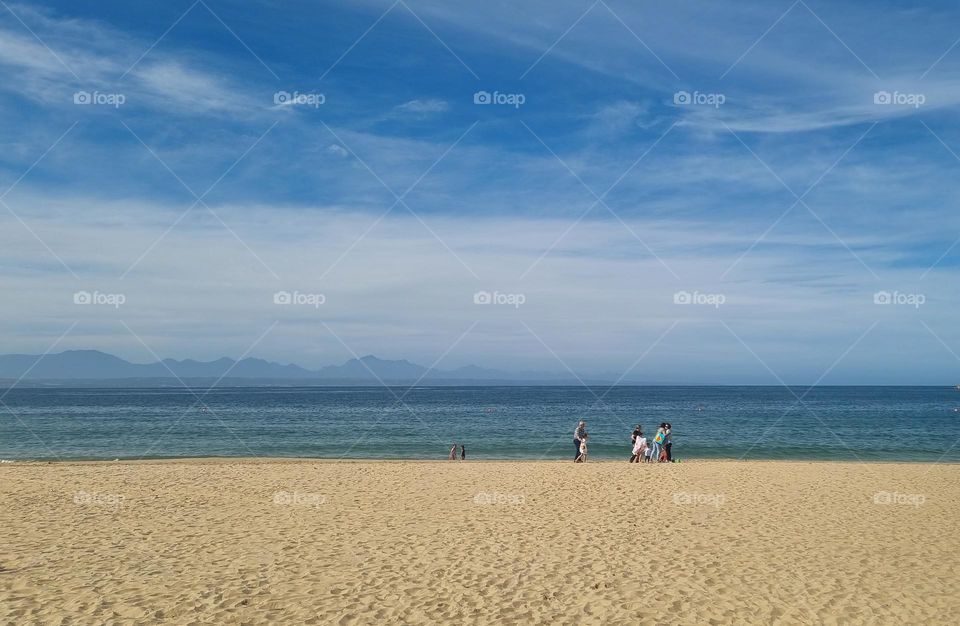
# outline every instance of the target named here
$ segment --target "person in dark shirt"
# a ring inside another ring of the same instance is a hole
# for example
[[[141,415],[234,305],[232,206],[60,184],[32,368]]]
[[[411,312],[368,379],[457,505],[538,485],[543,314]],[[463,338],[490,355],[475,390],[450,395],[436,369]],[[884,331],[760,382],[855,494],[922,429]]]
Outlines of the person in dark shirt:
[[[667,461],[672,463],[672,425],[669,423],[665,423],[665,433],[663,448],[665,452]]]
[[[465,461],[466,457],[465,445],[461,444],[461,455],[460,459]]]
[[[574,435],[575,457],[575,461],[579,458],[580,454],[580,446],[581,440],[586,434],[586,421],[580,420],[575,430]]]

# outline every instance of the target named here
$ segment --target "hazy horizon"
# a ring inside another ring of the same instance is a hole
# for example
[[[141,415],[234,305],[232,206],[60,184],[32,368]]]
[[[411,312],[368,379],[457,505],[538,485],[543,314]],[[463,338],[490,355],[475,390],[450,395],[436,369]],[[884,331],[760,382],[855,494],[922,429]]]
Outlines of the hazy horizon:
[[[129,361],[99,350],[87,349],[40,355],[0,354],[0,383],[11,381],[11,388],[40,382],[158,380],[178,382],[184,384],[200,380],[211,381],[216,385],[242,380],[256,381],[257,386],[268,385],[270,380],[285,385],[294,383],[335,385],[348,380],[351,385],[396,385],[441,384],[561,386],[717,386],[824,387],[828,386],[849,387],[867,386],[888,387],[958,387],[944,382],[901,384],[850,383],[839,385],[779,380],[775,383],[751,381],[710,382],[692,379],[637,379],[613,372],[586,374],[568,370],[544,371],[485,368],[470,363],[457,368],[429,367],[406,359],[386,360],[372,354],[354,357],[342,362],[329,362],[316,367],[307,367],[295,362],[275,362],[252,356],[236,359],[226,356],[210,360],[179,359],[168,357],[159,360]],[[119,373],[109,368],[121,365],[130,367]],[[58,374],[49,374],[52,365]],[[69,357],[65,363],[61,357]]]

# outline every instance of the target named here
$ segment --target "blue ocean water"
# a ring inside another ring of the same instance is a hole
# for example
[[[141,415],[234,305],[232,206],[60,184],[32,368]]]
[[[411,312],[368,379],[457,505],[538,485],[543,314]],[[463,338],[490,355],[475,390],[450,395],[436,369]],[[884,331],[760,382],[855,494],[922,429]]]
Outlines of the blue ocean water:
[[[444,459],[452,442],[466,444],[468,459],[564,459],[573,457],[572,433],[579,418],[588,421],[591,457],[626,459],[630,452],[630,432],[639,423],[649,435],[664,420],[673,424],[674,455],[680,459],[703,458],[960,461],[960,391],[942,387],[536,387],[494,386],[486,387],[304,387],[184,389],[15,388],[7,392],[0,407],[0,459],[111,459],[226,456],[417,459]]]

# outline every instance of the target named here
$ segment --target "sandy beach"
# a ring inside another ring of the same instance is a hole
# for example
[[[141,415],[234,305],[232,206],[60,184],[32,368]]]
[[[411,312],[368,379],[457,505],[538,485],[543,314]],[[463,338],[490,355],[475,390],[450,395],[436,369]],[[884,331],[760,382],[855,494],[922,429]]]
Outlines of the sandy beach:
[[[567,623],[572,624],[701,623],[960,623],[960,465],[705,461],[657,465],[617,463],[503,462],[350,462],[211,460],[203,461],[1,464],[0,472],[0,620],[4,623],[247,623],[365,624],[374,623]]]

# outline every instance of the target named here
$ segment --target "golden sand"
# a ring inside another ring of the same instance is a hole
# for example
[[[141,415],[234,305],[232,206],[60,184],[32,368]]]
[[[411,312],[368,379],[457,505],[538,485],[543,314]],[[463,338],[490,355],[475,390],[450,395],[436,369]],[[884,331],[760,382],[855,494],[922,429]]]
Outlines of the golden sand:
[[[2,464],[0,475],[0,623],[244,623],[365,624],[373,623],[726,624],[765,623],[960,623],[960,465],[702,461],[668,465],[549,462],[273,462],[240,460],[118,463]]]

